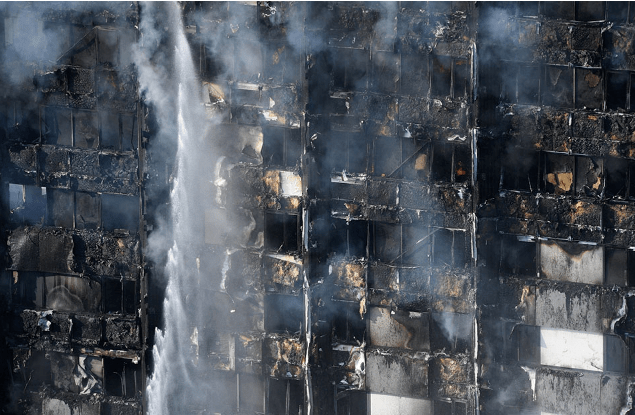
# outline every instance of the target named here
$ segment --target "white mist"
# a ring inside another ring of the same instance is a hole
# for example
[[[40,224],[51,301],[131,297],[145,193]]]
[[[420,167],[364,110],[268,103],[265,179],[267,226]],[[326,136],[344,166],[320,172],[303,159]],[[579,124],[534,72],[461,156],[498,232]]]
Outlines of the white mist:
[[[207,386],[201,383],[201,369],[197,368],[198,362],[198,329],[206,304],[196,301],[200,281],[198,257],[194,254],[199,248],[201,229],[200,225],[204,212],[199,181],[205,169],[201,168],[205,153],[210,154],[203,149],[209,122],[206,117],[200,99],[200,85],[192,60],[190,48],[184,33],[178,4],[170,4],[169,9],[169,26],[174,44],[173,58],[174,74],[171,85],[154,86],[169,91],[178,89],[177,100],[167,100],[176,104],[177,128],[164,128],[178,132],[177,139],[176,167],[170,196],[173,243],[169,251],[165,274],[168,280],[163,308],[164,330],[157,330],[153,351],[154,365],[153,373],[148,383],[147,394],[148,413],[152,415],[163,415],[190,412],[192,407],[206,407],[205,401],[210,397],[204,392]],[[170,121],[158,120],[160,124]]]

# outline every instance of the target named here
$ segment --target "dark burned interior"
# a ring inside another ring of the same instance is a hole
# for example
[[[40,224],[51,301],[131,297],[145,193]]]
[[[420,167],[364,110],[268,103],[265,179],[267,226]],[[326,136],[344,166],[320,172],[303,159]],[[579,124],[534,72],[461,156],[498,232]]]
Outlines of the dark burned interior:
[[[633,414],[635,379],[635,2],[425,2],[363,3],[195,2],[179,4],[208,110],[223,117],[216,130],[225,146],[242,145],[241,158],[228,162],[227,193],[218,193],[216,205],[200,210],[207,252],[197,260],[203,273],[226,267],[226,294],[209,292],[208,302],[226,305],[234,317],[220,316],[196,344],[198,364],[209,368],[210,381],[225,384],[214,408],[182,408],[185,414],[390,414]],[[4,413],[81,414],[139,414],[147,411],[146,385],[152,373],[155,329],[163,326],[165,252],[156,253],[147,239],[168,221],[176,144],[158,138],[160,119],[150,98],[140,91],[133,46],[143,38],[142,3],[104,3],[75,7],[20,3],[0,7],[0,50],[4,70],[0,106],[0,332],[0,407]],[[248,236],[217,229],[210,219],[221,206],[252,226]],[[47,41],[28,43],[25,33]]]

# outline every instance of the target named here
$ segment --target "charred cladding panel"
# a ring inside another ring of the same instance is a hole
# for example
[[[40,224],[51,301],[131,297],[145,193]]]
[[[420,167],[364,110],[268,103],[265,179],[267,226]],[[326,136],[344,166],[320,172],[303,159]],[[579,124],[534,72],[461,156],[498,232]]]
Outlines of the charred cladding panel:
[[[2,313],[11,326],[3,333],[2,358],[13,375],[2,373],[0,406],[4,412],[56,414],[141,413],[146,369],[145,352],[147,332],[143,251],[145,238],[141,212],[143,198],[140,170],[143,150],[139,145],[139,95],[129,49],[136,42],[138,6],[105,3],[95,7],[83,3],[71,8],[61,4],[14,4],[0,10],[3,39],[0,46],[3,94],[1,141],[1,234],[6,247],[0,260],[2,284],[10,295],[3,296]]]
[[[12,4],[0,9],[1,96],[0,111],[0,313],[5,317],[0,348],[0,407],[10,413],[79,414],[144,413],[383,414],[625,414],[633,411],[635,360],[635,222],[635,116],[635,53],[632,46],[635,5],[631,2],[384,2],[212,2],[167,4]]]
[[[477,282],[477,304],[483,312],[495,304],[499,312],[487,312],[479,327],[479,359],[484,379],[480,382],[482,412],[489,413],[536,411],[543,413],[628,413],[632,408],[631,379],[626,371],[630,335],[626,307],[632,289],[629,211],[631,204],[629,177],[633,153],[629,138],[633,131],[628,100],[633,63],[616,40],[627,30],[632,3],[573,2],[556,4],[519,2],[502,4],[484,3],[479,11],[477,45],[479,52],[478,112],[477,125],[479,224],[476,243],[482,271]],[[602,386],[613,390],[615,401],[609,402],[598,398],[594,377],[607,380]],[[566,379],[577,379],[563,397],[559,383]],[[507,373],[517,371],[514,381],[502,386]]]

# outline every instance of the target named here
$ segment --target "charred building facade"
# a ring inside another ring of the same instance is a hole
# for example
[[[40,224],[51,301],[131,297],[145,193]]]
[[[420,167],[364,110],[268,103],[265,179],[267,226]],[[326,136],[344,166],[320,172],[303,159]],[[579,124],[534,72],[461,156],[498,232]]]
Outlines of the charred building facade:
[[[3,64],[0,142],[0,254],[1,286],[0,405],[6,413],[81,414],[416,414],[632,414],[635,374],[635,117],[635,5],[628,2],[464,2],[324,3],[216,2],[169,5],[105,3],[74,6],[22,3],[0,8]],[[184,60],[193,63],[196,87],[187,95],[190,78]],[[197,147],[184,157],[188,133]]]

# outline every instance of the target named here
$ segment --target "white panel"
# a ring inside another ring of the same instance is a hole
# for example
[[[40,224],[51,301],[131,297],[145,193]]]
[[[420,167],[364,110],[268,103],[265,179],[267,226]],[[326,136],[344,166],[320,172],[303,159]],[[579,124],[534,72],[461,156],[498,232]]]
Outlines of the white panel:
[[[541,364],[551,366],[594,371],[603,371],[604,340],[602,334],[598,334],[567,330],[554,329],[541,327],[541,352],[540,356]]]
[[[368,393],[368,403],[369,415],[432,415],[432,401],[424,399],[419,399],[372,393]]]
[[[569,244],[565,243],[560,244],[553,242],[542,242],[540,245],[540,259],[541,271],[544,276],[549,279],[599,285],[603,283],[604,267],[604,262],[603,247],[598,247],[582,250],[580,245]],[[568,252],[564,248],[568,246],[576,249],[580,252]]]
[[[281,191],[283,196],[302,196],[302,181],[300,176],[293,172],[284,171],[280,171]]]

